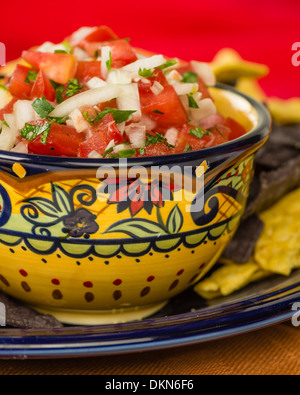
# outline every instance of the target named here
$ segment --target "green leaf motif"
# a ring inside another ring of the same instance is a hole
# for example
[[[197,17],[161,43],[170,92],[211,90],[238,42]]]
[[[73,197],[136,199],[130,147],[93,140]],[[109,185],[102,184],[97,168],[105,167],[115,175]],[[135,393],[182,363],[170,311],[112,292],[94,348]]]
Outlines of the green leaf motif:
[[[179,208],[178,209],[178,205],[176,205],[171,211],[167,220],[167,228],[170,234],[175,234],[179,232],[183,225],[183,220],[184,222],[183,216]]]
[[[73,206],[70,201],[69,194],[61,187],[55,184],[52,184],[52,193],[53,201],[58,210],[61,214],[62,215],[67,215],[73,212]]]
[[[167,235],[167,233],[161,226],[154,222],[148,220],[142,219],[133,219],[123,220],[119,222],[115,225],[110,226],[104,233],[124,233],[132,238],[141,239],[149,237],[155,237],[163,235]]]
[[[43,214],[49,217],[54,218],[58,218],[60,217],[60,213],[53,203],[50,200],[42,198],[31,198],[24,201],[34,206]]]

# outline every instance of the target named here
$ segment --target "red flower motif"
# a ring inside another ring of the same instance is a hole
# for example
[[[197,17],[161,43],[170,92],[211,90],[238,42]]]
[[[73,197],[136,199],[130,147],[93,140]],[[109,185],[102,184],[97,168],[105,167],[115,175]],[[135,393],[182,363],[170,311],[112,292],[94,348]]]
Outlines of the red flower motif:
[[[105,186],[99,191],[102,193],[110,193],[112,186],[115,188],[108,199],[108,204],[118,204],[117,212],[119,213],[129,209],[132,217],[136,216],[144,208],[148,214],[151,214],[154,206],[160,208],[164,207],[165,201],[170,201],[174,200],[173,192],[182,189],[172,184],[167,184],[159,180],[150,181],[146,184],[139,179],[128,179],[122,178],[115,180],[105,179]]]

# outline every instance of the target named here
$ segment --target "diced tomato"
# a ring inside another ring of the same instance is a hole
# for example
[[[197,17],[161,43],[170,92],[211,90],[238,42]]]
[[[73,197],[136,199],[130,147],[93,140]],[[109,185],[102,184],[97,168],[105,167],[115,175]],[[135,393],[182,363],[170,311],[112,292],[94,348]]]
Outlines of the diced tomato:
[[[111,100],[107,102],[100,103],[96,106],[98,107],[100,111],[102,111],[107,108],[115,108],[117,109],[118,107],[116,99],[112,99],[114,100]]]
[[[108,46],[111,48],[112,62],[112,68],[120,68],[137,60],[137,57],[133,49],[129,43],[123,39],[116,40],[105,42],[84,42],[84,48],[90,56],[94,56],[97,51],[101,51],[102,46]]]
[[[229,140],[233,140],[239,137],[244,135],[247,132],[245,128],[239,123],[232,118],[231,117],[227,117],[229,118],[226,118],[224,122],[223,121],[224,126],[228,127],[230,130]]]
[[[80,145],[85,139],[85,135],[82,133],[77,133],[75,129],[71,127],[64,125],[53,123],[50,130],[47,141],[45,145],[41,142],[41,136],[39,136],[33,141],[29,142],[28,147],[29,152],[34,154],[54,156],[71,157],[77,157],[77,153]]]
[[[145,152],[143,156],[149,157],[152,156],[162,156],[174,154],[176,153],[174,149],[165,145],[164,143],[156,143],[145,148]]]
[[[142,77],[138,83],[139,91],[142,92],[147,92],[145,93],[151,92],[151,88],[155,82],[157,82],[161,84],[163,86],[168,85],[167,79],[166,78],[162,70],[158,69],[153,72],[153,75],[154,76],[143,79]]]
[[[64,54],[60,53],[56,54],[50,53],[44,53],[36,51],[23,51],[22,58],[25,60],[35,68],[43,71],[49,79],[54,81],[60,84],[65,84],[71,79],[75,77],[77,65],[77,58],[70,54]]]
[[[100,26],[95,30],[85,37],[79,45],[80,46],[85,42],[101,42],[113,40],[118,39],[118,37],[109,27],[105,26]]]
[[[157,144],[152,144],[146,147],[145,147],[143,156],[148,156],[146,157],[155,156],[161,156],[170,155],[176,153],[174,148],[170,147],[167,145],[163,143],[155,143]],[[151,131],[147,131],[147,135],[148,134],[155,136],[156,134],[155,132]],[[139,155],[140,154],[136,155],[139,156]]]
[[[92,151],[95,151],[102,155],[104,152],[109,142],[113,139],[115,144],[119,144],[125,141],[124,140],[118,129],[114,120],[111,114],[107,114],[99,121],[93,126],[92,131],[92,136],[81,144],[79,150],[78,156],[81,157],[87,158]]]
[[[107,146],[107,144],[104,138],[103,131],[102,133],[101,131],[97,133],[93,133],[91,137],[85,141],[81,143],[79,147],[78,156],[82,158],[88,158],[90,153],[94,151],[95,151],[101,155],[103,154]]]
[[[7,114],[11,114],[13,111],[14,105],[18,100],[17,98],[13,98],[4,108],[0,110],[0,121],[3,121],[4,119],[4,115]]]
[[[185,125],[181,129],[178,137],[175,149],[176,153],[181,153],[185,151],[188,147],[193,151],[218,145],[228,141],[229,136],[230,132],[230,129],[223,125],[218,125],[208,131],[204,130],[203,129],[204,135],[202,138],[195,137],[190,131],[196,129],[194,126],[189,125]]]
[[[76,74],[76,78],[81,82],[88,82],[91,78],[95,77],[102,78],[101,71],[101,61],[79,61],[78,64]]]
[[[31,83],[27,82],[25,82],[28,72],[33,69],[31,69],[25,66],[21,65],[17,65],[11,77],[8,87],[9,90],[12,95],[13,96],[23,100],[29,99],[32,87]]]
[[[188,123],[188,119],[187,114],[179,97],[174,89],[171,85],[165,85],[163,90],[160,94],[156,95],[149,90],[148,92],[146,91],[140,90],[140,99],[142,112],[146,114],[158,123],[158,126],[164,127],[165,126],[172,126],[176,127]]]
[[[40,98],[44,95],[47,100],[50,101],[54,101],[56,97],[56,92],[50,81],[43,72],[44,71],[39,71],[36,80],[33,85],[32,88],[30,95],[30,99]]]

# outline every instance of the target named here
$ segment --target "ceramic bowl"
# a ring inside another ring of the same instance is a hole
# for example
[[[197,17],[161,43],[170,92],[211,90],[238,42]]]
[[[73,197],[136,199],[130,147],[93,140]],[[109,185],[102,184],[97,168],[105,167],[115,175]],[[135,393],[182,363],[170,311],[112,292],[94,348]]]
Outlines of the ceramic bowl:
[[[231,142],[198,151],[161,157],[127,159],[120,162],[113,159],[95,159],[59,158],[0,152],[0,286],[1,290],[40,311],[53,315],[64,323],[94,325],[139,320],[154,313],[163,307],[169,299],[195,284],[216,262],[237,228],[245,206],[252,177],[255,153],[268,137],[270,126],[270,117],[262,105],[228,87],[218,86],[210,89],[218,109],[225,116],[230,115],[251,131]],[[172,182],[166,183],[164,176],[172,174]],[[146,199],[137,199],[138,193]]]

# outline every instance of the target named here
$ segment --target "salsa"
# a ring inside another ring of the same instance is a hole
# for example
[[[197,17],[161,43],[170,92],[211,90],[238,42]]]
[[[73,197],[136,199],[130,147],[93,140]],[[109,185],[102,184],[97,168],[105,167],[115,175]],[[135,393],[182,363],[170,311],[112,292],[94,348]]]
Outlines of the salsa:
[[[246,133],[246,129],[232,118],[224,118],[218,112],[208,87],[215,85],[215,78],[207,63],[193,61],[189,63],[136,49],[130,43],[128,39],[119,38],[111,29],[105,26],[91,28],[83,27],[58,44],[47,42],[36,48],[23,51],[22,60],[0,86],[0,150],[42,155],[87,158],[124,158],[166,155],[193,151],[218,145],[237,138]]]

